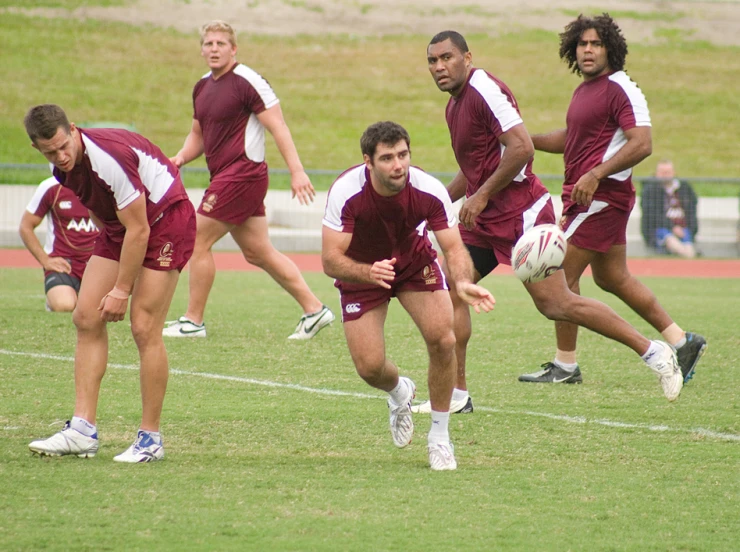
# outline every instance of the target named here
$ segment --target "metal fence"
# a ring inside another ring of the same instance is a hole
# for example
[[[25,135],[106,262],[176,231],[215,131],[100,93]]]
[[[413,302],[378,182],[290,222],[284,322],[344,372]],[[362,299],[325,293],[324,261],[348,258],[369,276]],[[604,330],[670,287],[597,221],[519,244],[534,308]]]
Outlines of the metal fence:
[[[326,189],[341,171],[323,170],[307,170],[319,191],[313,205],[303,206],[290,197],[288,171],[277,169],[269,171],[274,182],[283,179],[283,190],[271,188],[265,201],[271,239],[278,249],[288,252],[303,251],[308,252],[320,250],[321,221],[326,200]],[[697,254],[707,257],[739,257],[738,247],[740,211],[740,178],[689,178],[699,197],[696,207],[698,230],[695,237]],[[0,164],[0,247],[23,247],[18,232],[20,219],[39,182],[50,174],[48,166],[41,164]],[[660,213],[647,211],[639,197],[642,193],[642,179],[635,178],[638,195],[638,201],[630,217],[627,230],[628,255],[633,256],[649,256],[666,253],[665,248],[645,236],[645,221],[661,217]],[[183,174],[189,195],[194,204],[198,205],[207,184],[207,169],[184,167]],[[544,184],[551,190],[557,214],[561,209],[559,191],[562,181],[561,175],[539,175]],[[217,249],[236,250],[238,246],[227,236],[216,245]],[[448,182],[456,173],[432,173],[444,182]],[[43,244],[46,227],[45,222],[36,230]],[[656,204],[653,208],[662,212],[666,205]],[[203,187],[192,186],[191,182],[197,178]]]

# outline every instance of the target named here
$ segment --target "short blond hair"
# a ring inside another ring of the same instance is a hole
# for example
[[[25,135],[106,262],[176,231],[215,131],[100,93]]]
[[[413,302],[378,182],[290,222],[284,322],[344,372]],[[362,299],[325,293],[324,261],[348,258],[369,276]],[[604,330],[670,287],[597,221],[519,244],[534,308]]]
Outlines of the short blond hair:
[[[200,44],[203,45],[207,33],[212,32],[222,32],[227,34],[229,42],[235,47],[237,46],[236,34],[233,28],[226,22],[219,20],[214,20],[202,26],[200,32]]]

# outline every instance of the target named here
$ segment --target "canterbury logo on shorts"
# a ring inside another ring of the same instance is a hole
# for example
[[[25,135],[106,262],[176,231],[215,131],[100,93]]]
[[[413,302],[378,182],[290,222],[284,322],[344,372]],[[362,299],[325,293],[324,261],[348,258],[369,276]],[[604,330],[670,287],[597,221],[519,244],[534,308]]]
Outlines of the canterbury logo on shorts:
[[[345,310],[346,313],[351,314],[360,312],[360,308],[361,308],[359,303],[351,303],[346,305]]]

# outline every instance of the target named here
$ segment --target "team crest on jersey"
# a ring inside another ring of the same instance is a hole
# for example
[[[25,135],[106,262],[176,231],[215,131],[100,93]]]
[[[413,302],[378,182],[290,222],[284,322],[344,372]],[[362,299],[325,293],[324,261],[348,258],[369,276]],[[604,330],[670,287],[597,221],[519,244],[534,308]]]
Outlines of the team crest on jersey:
[[[422,270],[422,277],[424,280],[426,285],[433,285],[437,283],[437,278],[433,269],[431,265],[426,265]]]
[[[58,203],[58,207],[65,210],[73,208],[72,207],[72,202],[68,200],[63,200]]]
[[[217,194],[209,194],[207,198],[203,202],[202,208],[204,212],[211,212],[215,205],[217,201]]]
[[[170,267],[173,260],[172,258],[173,250],[173,245],[171,242],[167,242],[161,247],[159,252],[159,256],[157,260],[161,267]]]

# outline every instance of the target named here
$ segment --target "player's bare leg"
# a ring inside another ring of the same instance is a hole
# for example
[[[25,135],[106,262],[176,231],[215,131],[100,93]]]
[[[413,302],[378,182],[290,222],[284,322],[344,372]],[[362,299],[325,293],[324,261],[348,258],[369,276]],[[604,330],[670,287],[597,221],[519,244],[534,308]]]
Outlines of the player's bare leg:
[[[193,253],[189,263],[189,300],[185,317],[196,324],[202,324],[209,294],[215,281],[216,269],[212,251],[212,246],[234,226],[196,213],[196,239]]]
[[[178,271],[159,271],[143,268],[138,278],[131,300],[131,330],[140,355],[140,379],[142,402],[142,416],[141,429],[148,431],[159,431],[160,419],[168,378],[168,363],[167,354],[162,336],[162,329],[177,283],[179,275]]]
[[[591,264],[595,283],[602,289],[617,296],[660,333],[664,331],[674,322],[661,305],[652,291],[629,272],[626,261],[626,245],[613,246],[605,253],[595,256]]]
[[[452,303],[448,294],[443,291],[427,292],[398,292],[398,299],[410,315],[419,329],[426,343],[429,355],[428,382],[431,406],[431,427],[428,437],[428,450],[430,466],[433,470],[455,470],[457,465],[449,434],[450,403],[456,378],[455,337],[453,327],[454,317]]]
[[[308,314],[320,311],[323,306],[322,302],[315,296],[308,286],[298,268],[292,260],[274,248],[269,239],[267,221],[265,216],[251,217],[242,224],[233,228],[231,234],[241,249],[246,260],[250,263],[264,270],[299,303],[304,313]]]
[[[397,367],[391,361],[386,358],[385,349],[384,326],[389,304],[385,303],[363,314],[359,319],[345,322],[343,326],[350,354],[355,365],[356,371],[361,378],[372,387],[389,392],[397,386],[399,376]]]
[[[99,305],[104,296],[114,287],[118,273],[118,262],[93,255],[88,262],[85,276],[82,281],[77,306],[73,315],[73,321],[77,329],[77,341],[75,353],[75,386],[76,398],[74,415],[94,425],[101,382],[106,370],[108,358],[108,337],[106,323],[100,317]]]
[[[439,412],[448,412],[453,389],[455,385],[456,364],[455,345],[455,335],[453,329],[453,310],[449,295],[443,291],[427,292],[417,292],[409,291],[398,293],[398,299],[407,311],[419,329],[426,343],[429,355],[428,384],[432,409]]]
[[[361,315],[360,319],[344,322],[343,325],[349,350],[359,376],[371,386],[389,393],[388,405],[390,416],[390,428],[394,444],[401,448],[409,444],[413,436],[414,426],[410,410],[410,403],[415,395],[415,384],[408,378],[399,376],[398,369],[385,355],[384,325],[388,309],[387,302]]]
[[[77,300],[77,293],[73,287],[66,285],[57,285],[48,290],[46,294],[46,302],[49,309],[53,312],[72,312],[76,306]]]

